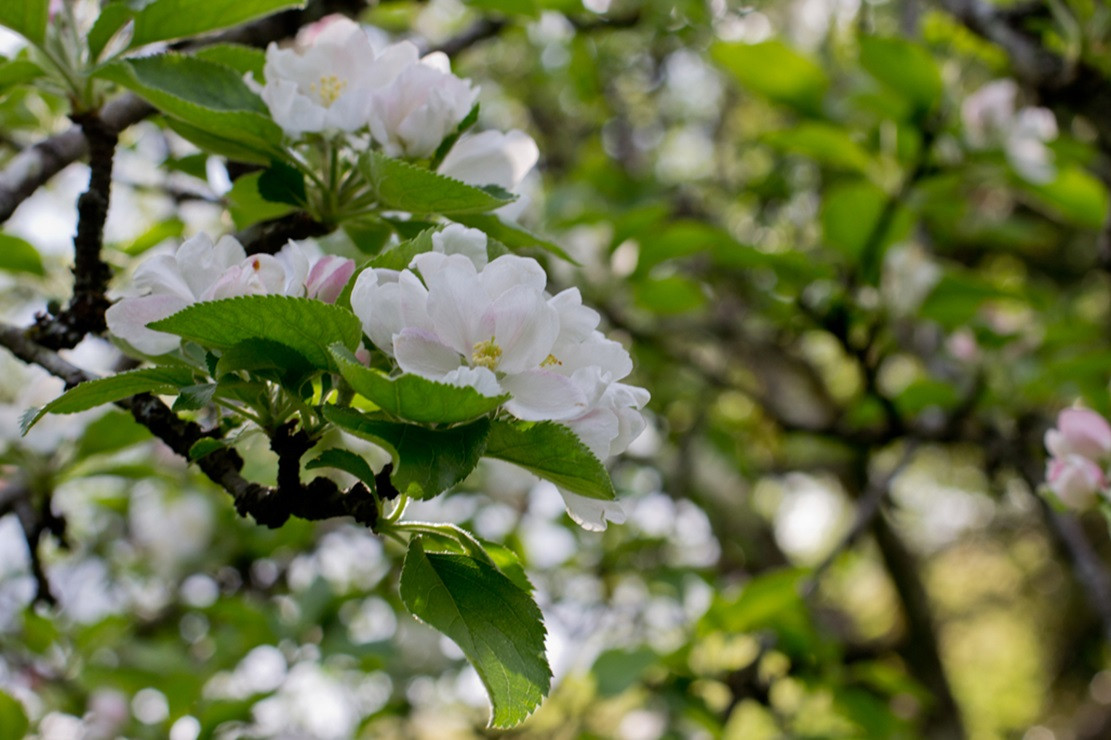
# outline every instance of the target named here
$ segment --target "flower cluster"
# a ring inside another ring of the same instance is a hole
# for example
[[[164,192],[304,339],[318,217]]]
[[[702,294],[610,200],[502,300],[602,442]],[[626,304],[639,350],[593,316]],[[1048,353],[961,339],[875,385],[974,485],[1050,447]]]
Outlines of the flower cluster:
[[[317,134],[328,137],[343,134],[358,148],[359,135],[366,134],[387,156],[421,160],[431,160],[445,139],[454,134],[475,106],[479,89],[451,72],[449,59],[442,52],[421,56],[417,47],[407,40],[384,46],[372,31],[342,16],[332,15],[302,30],[292,47],[282,48],[272,43],[267,50],[263,86],[249,77],[247,82],[258,90],[273,118],[291,139]],[[512,191],[537,161],[538,151],[532,139],[519,130],[504,133],[495,131],[462,135],[439,164],[438,173],[475,185],[495,185]]]
[[[962,119],[969,144],[977,150],[1001,145],[1010,164],[1021,177],[1034,184],[1044,184],[1053,180],[1056,175],[1052,153],[1045,143],[1056,138],[1058,132],[1055,118],[1052,112],[1046,108],[1026,106],[1016,110],[1017,85],[1011,80],[997,80],[984,86],[965,99],[961,111]]]
[[[598,331],[599,313],[583,305],[577,287],[552,295],[546,291],[547,275],[534,259],[507,254],[488,261],[485,233],[452,224],[431,237],[435,249],[416,256],[406,270],[368,269],[361,272],[351,292],[352,309],[362,322],[366,335],[404,371],[453,385],[468,386],[487,396],[510,395],[503,408],[515,417],[529,421],[555,421],[570,427],[600,460],[623,452],[646,424],[640,411],[650,398],[647,390],[620,382],[633,370],[628,351]],[[616,504],[579,497],[563,491],[571,516],[588,528],[603,528],[607,517],[614,521],[621,513]]]
[[[1095,503],[1098,492],[1107,495],[1108,482],[1106,470],[1111,457],[1111,425],[1098,413],[1084,408],[1069,408],[1059,414],[1056,427],[1048,431],[1045,437],[1045,445],[1051,456],[1048,462],[1046,475],[1048,487],[1063,504],[1075,509],[1085,509]]]
[[[274,294],[314,298],[327,302],[334,302],[355,271],[353,260],[328,255],[310,262],[301,245],[291,241],[276,255],[256,255],[248,257],[242,245],[231,236],[224,236],[214,244],[203,232],[184,242],[174,254],[156,255],[140,265],[133,277],[133,295],[122,298],[107,310],[106,317],[109,330],[137,350],[149,355],[161,355],[179,348],[179,337],[147,328],[147,324],[169,316],[196,302],[247,295]]]

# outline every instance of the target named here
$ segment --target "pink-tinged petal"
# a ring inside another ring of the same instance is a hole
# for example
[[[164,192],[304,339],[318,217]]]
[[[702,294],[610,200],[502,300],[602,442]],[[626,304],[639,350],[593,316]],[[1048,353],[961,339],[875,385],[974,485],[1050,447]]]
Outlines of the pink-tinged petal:
[[[518,418],[527,421],[554,420],[566,420],[581,416],[587,411],[588,397],[567,377],[547,370],[534,370],[504,376],[501,382],[502,388],[513,396],[505,405],[505,409]]]
[[[1063,503],[1075,509],[1084,509],[1092,505],[1098,492],[1107,485],[1103,471],[1092,461],[1082,456],[1073,454],[1063,458],[1054,458],[1050,460],[1047,469],[1047,482],[1049,487]]]
[[[1047,446],[1052,442],[1057,449],[1050,451],[1056,454],[1078,454],[1093,460],[1097,460],[1111,454],[1111,425],[1099,414],[1088,409],[1078,408],[1070,408],[1062,411],[1058,417],[1057,426],[1060,436],[1046,437]]]
[[[607,526],[607,520],[619,525],[625,521],[625,514],[620,503],[616,501],[608,501],[581,496],[560,488],[559,491],[564,500],[567,511],[572,520],[588,531],[604,531]]]
[[[518,373],[537,368],[550,354],[559,331],[558,314],[549,306],[540,293],[527,286],[516,286],[500,295],[480,318],[483,334],[491,334],[502,351],[497,369],[505,373]]]
[[[482,285],[490,299],[494,299],[512,288],[520,286],[528,287],[540,293],[546,288],[547,276],[543,269],[536,260],[515,255],[503,255],[490,262],[482,272],[480,277]]]
[[[327,255],[317,260],[310,271],[305,283],[306,295],[311,298],[315,298],[326,303],[334,303],[338,298],[354,273],[356,266],[354,260],[331,255]]]
[[[152,295],[140,297],[123,299],[108,308],[105,317],[110,332],[144,354],[155,356],[173,351],[180,346],[180,340],[177,336],[147,328],[147,324],[167,317],[181,310],[191,303],[173,295]]]
[[[439,380],[460,366],[461,360],[459,354],[449,347],[438,341],[436,336],[421,330],[406,328],[394,336],[393,343],[394,354],[401,369],[430,379]]]

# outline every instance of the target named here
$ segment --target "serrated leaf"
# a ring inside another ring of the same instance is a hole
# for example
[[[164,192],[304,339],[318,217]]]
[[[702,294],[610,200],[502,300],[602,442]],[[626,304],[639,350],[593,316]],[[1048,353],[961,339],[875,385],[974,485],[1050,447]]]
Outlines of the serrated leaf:
[[[106,47],[113,38],[134,16],[134,11],[127,2],[110,2],[102,7],[87,37],[91,59],[98,60]]]
[[[303,354],[284,344],[266,339],[248,339],[229,348],[223,352],[214,369],[214,377],[221,379],[230,373],[243,371],[279,382],[288,389],[295,390],[315,368]]]
[[[307,201],[304,176],[301,172],[292,166],[283,162],[276,161],[259,175],[258,184],[258,192],[267,202],[288,204],[296,206],[303,206]]]
[[[377,152],[368,152],[360,162],[360,169],[372,186],[381,206],[412,213],[434,213],[438,214],[479,213],[493,210],[511,202],[515,199],[499,197],[487,191],[396,159],[389,158]]]
[[[474,469],[483,452],[490,426],[490,420],[481,419],[466,425],[436,430],[416,425],[381,420],[350,408],[329,405],[324,407],[324,418],[344,429],[383,446],[390,451],[394,461],[394,469],[389,479],[400,492],[415,498],[425,499],[433,497],[462,481]]]
[[[88,381],[79,384],[44,406],[34,414],[24,419],[22,434],[26,433],[45,413],[65,414],[76,413],[142,393],[177,393],[180,388],[193,384],[193,371],[187,368],[167,367],[156,367],[129,371],[112,376]]]
[[[478,229],[510,248],[514,250],[532,247],[538,247],[574,265],[580,264],[557,244],[549,240],[542,238],[519,226],[505,221],[493,214],[459,214],[452,217],[452,220],[469,227]]]
[[[414,422],[452,424],[471,420],[492,412],[511,397],[507,394],[495,397],[484,396],[473,388],[448,385],[410,374],[392,378],[381,372],[364,366],[348,351],[341,347],[333,347],[331,351],[340,373],[355,391],[395,417]]]
[[[544,651],[546,632],[540,611],[528,593],[487,563],[459,554],[424,552],[421,537],[413,537],[401,573],[400,595],[410,613],[446,635],[457,644],[475,668],[488,692],[492,707],[490,726],[501,728],[512,727],[522,722],[540,705],[550,688],[551,674]]]
[[[250,73],[261,79],[265,63],[265,52],[261,49],[240,44],[230,43],[220,43],[206,46],[193,52],[192,56],[224,65],[233,69],[240,73]]]
[[[44,275],[44,269],[42,261],[37,249],[31,244],[25,240],[9,234],[0,234],[0,270],[15,273],[26,273],[40,276]]]
[[[282,217],[297,210],[293,205],[272,202],[263,198],[259,190],[259,182],[262,172],[252,172],[237,178],[234,182],[231,190],[227,193],[228,209],[236,228],[244,229],[256,223]]]
[[[478,119],[480,109],[480,105],[476,103],[452,133],[443,139],[433,155],[431,169],[437,169],[445,157],[464,132],[474,126]]]
[[[398,244],[373,258],[369,263],[369,267],[401,271],[407,268],[409,264],[416,255],[434,250],[431,237],[439,228],[430,228],[422,231],[412,238]]]
[[[238,25],[285,9],[303,7],[305,2],[296,0],[155,0],[136,13],[134,34],[130,46],[135,48],[154,42],[188,37]]]
[[[323,451],[312,460],[305,464],[305,469],[334,468],[346,472],[356,477],[372,490],[376,490],[375,474],[369,464],[364,458],[349,450],[337,448],[332,448]]]
[[[115,61],[105,65],[96,72],[96,76],[112,81],[138,94],[167,115],[176,118],[214,138],[228,140],[245,149],[265,156],[267,161],[281,157],[282,130],[270,117],[263,101],[246,86],[239,73],[227,66],[196,57],[173,53]]]
[[[527,593],[531,594],[535,587],[529,580],[517,554],[506,546],[483,539],[477,539],[481,546],[497,568],[519,587]]]
[[[255,295],[196,303],[169,317],[150,324],[150,328],[174,334],[208,348],[228,349],[248,340],[267,340],[284,345],[299,353],[316,369],[334,369],[328,346],[337,343],[353,351],[362,337],[361,322],[351,312],[337,306],[314,300],[277,295]]]
[[[6,0],[0,3],[0,24],[13,30],[35,44],[41,46],[45,37],[48,18],[49,0]]]
[[[180,393],[173,403],[172,410],[176,412],[192,410],[198,410],[205,407],[211,402],[217,388],[216,383],[204,383],[186,386],[180,389]]]
[[[495,420],[491,425],[484,455],[513,463],[576,494],[602,500],[614,500],[616,495],[611,479],[603,464],[579,439],[570,428],[551,422],[530,423]]]

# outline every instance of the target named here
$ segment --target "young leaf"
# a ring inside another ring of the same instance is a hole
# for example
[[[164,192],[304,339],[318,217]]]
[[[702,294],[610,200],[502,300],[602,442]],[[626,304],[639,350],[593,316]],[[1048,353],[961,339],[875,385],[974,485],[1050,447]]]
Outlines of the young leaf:
[[[145,392],[162,393],[177,393],[181,387],[193,384],[193,372],[190,368],[168,367],[156,367],[130,371],[107,377],[84,382],[77,385],[49,403],[35,413],[25,417],[22,428],[23,435],[46,413],[67,414],[83,411]]]
[[[296,206],[303,206],[307,201],[304,176],[301,172],[292,166],[280,161],[273,161],[271,166],[260,174],[258,181],[258,192],[267,202],[288,204]]]
[[[169,317],[150,324],[151,328],[177,335],[209,348],[227,349],[247,340],[266,340],[287,346],[304,357],[316,369],[334,369],[334,363],[328,351],[329,345],[338,343],[352,351],[362,338],[362,326],[353,313],[336,306],[309,299],[275,295],[254,295],[196,303]]]
[[[354,476],[364,483],[372,491],[376,490],[375,475],[373,470],[364,458],[346,449],[332,448],[323,451],[312,460],[305,464],[305,469],[333,468],[346,472]]]
[[[87,42],[89,46],[90,58],[94,60],[99,60],[103,51],[116,35],[134,16],[134,11],[127,2],[111,2],[102,6],[101,10],[87,36]]]
[[[270,160],[281,157],[282,130],[270,118],[262,100],[246,86],[238,72],[225,65],[173,52],[152,56],[115,61],[100,68],[95,75],[112,81],[137,93],[163,112],[205,132],[210,136],[231,141]]]
[[[40,276],[44,274],[43,262],[36,248],[28,242],[18,237],[6,234],[0,234],[0,270],[16,273],[27,273]]]
[[[20,34],[35,44],[41,46],[45,37],[48,19],[49,0],[6,0],[0,3],[0,24],[7,27]]]
[[[526,719],[540,704],[550,688],[551,674],[544,651],[546,632],[539,609],[527,592],[489,564],[460,554],[424,552],[421,536],[411,540],[402,570],[400,588],[401,597],[411,614],[453,639],[477,671],[487,690],[492,704],[491,727],[512,728]]]
[[[382,206],[412,213],[436,213],[440,214],[477,213],[493,210],[513,201],[513,197],[500,197],[487,191],[396,159],[392,159],[376,152],[369,152],[360,162],[361,171],[371,184]]]
[[[37,64],[29,60],[17,59],[16,60],[0,62],[0,94],[4,93],[10,87],[30,82],[44,75],[44,70]]]
[[[451,424],[470,420],[491,412],[510,398],[507,394],[495,397],[484,396],[473,388],[448,385],[409,374],[391,378],[379,371],[364,366],[348,351],[341,347],[333,347],[331,351],[340,373],[355,391],[392,415],[405,420],[417,422]]]
[[[612,482],[604,466],[569,428],[552,422],[530,423],[495,420],[491,426],[484,455],[516,464],[553,483],[572,492],[586,497],[605,500],[614,500],[616,495]]]
[[[136,13],[134,33],[130,46],[135,48],[154,42],[193,36],[241,24],[285,9],[304,6],[303,0],[155,0]]]
[[[437,430],[415,425],[380,420],[350,408],[328,405],[324,407],[324,417],[339,427],[390,449],[395,464],[390,480],[401,493],[420,499],[432,498],[463,480],[475,467],[482,454],[490,427],[489,419],[481,419],[466,425]]]
[[[396,270],[400,271],[406,269],[414,256],[426,252],[433,251],[432,235],[439,229],[435,228],[428,228],[420,232],[412,238],[402,242],[373,258],[369,263],[370,267]]]

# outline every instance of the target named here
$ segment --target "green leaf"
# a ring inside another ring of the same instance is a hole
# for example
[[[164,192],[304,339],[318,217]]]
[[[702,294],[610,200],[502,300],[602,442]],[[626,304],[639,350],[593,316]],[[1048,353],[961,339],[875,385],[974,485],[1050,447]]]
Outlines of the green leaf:
[[[790,105],[806,113],[817,113],[829,83],[827,75],[816,63],[776,39],[754,44],[718,42],[711,47],[711,58],[728,72],[744,87],[773,101]]]
[[[698,283],[690,278],[678,274],[659,278],[646,279],[634,285],[634,294],[638,304],[658,315],[674,315],[696,311],[706,304],[706,297]]]
[[[46,413],[69,414],[87,410],[103,404],[111,403],[137,394],[150,392],[163,394],[176,393],[181,387],[193,384],[193,372],[190,368],[167,367],[157,367],[128,371],[112,376],[80,383],[46,405],[36,413],[25,418],[22,430],[23,435]]]
[[[508,16],[517,16],[534,17],[539,13],[535,0],[464,0],[466,5],[475,9],[499,13]]]
[[[515,250],[532,247],[538,247],[562,259],[575,265],[580,264],[557,244],[551,241],[540,237],[519,226],[504,221],[495,214],[458,214],[453,216],[452,220],[469,227],[479,229],[492,238]]]
[[[635,650],[612,649],[602,652],[595,661],[591,671],[595,678],[598,694],[603,697],[610,697],[618,695],[636,683],[647,669],[659,660],[659,656],[650,648],[641,647]]]
[[[26,273],[41,276],[45,274],[41,258],[36,248],[24,239],[8,234],[0,234],[0,270],[15,273]]]
[[[276,203],[264,199],[260,192],[260,182],[261,172],[253,172],[236,179],[227,195],[229,213],[237,229],[244,229],[256,223],[281,217],[297,210],[294,206],[284,203]]]
[[[859,263],[865,275],[876,276],[885,248],[905,235],[911,227],[910,213],[904,208],[898,208],[893,212],[887,213],[889,197],[881,188],[869,182],[861,180],[837,185],[827,191],[821,213],[821,220],[826,243],[839,251],[853,263]]]
[[[182,387],[171,409],[176,412],[202,409],[210,404],[217,388],[216,383],[202,383]]]
[[[196,461],[218,450],[225,449],[228,445],[227,441],[210,437],[206,437],[199,440],[192,445],[188,452],[188,459],[191,461]]]
[[[1108,193],[1106,187],[1096,178],[1082,169],[1074,166],[1060,168],[1054,180],[1048,183],[1040,185],[1024,183],[1025,187],[1044,208],[1050,211],[1066,222],[1083,228],[1098,229],[1104,225],[1108,210]]]
[[[413,165],[401,160],[389,158],[377,152],[369,152],[360,162],[361,171],[371,184],[381,205],[388,208],[416,213],[436,213],[440,214],[477,213],[493,210],[513,201],[515,197],[500,197],[488,191]]]
[[[49,0],[6,0],[0,3],[0,24],[13,30],[35,44],[41,46],[44,40],[48,20]]]
[[[439,228],[429,228],[422,231],[412,238],[396,245],[378,255],[370,261],[369,267],[401,271],[407,268],[409,264],[416,255],[434,250],[433,249],[432,235],[437,232]]]
[[[473,388],[448,385],[410,374],[392,378],[381,372],[364,366],[348,351],[341,347],[333,347],[331,351],[340,373],[355,391],[395,417],[414,422],[452,424],[471,420],[492,412],[510,398],[508,394],[495,397],[484,396]]]
[[[591,498],[614,501],[616,495],[611,479],[603,464],[579,439],[570,428],[551,422],[529,423],[496,420],[492,423],[484,455],[513,463],[574,493]]]
[[[155,0],[136,13],[134,33],[130,46],[135,48],[154,42],[189,37],[238,25],[285,9],[304,7],[304,1],[288,0]]]
[[[375,474],[367,461],[355,453],[345,449],[331,448],[323,451],[312,460],[305,464],[305,469],[334,468],[348,473],[359,479],[372,491],[376,490]]]
[[[875,78],[906,98],[912,105],[915,113],[919,115],[929,112],[939,100],[943,89],[940,71],[930,54],[920,46],[904,39],[872,37],[860,37],[860,62],[862,67]]]
[[[337,343],[354,351],[362,337],[361,322],[351,312],[337,306],[314,300],[277,295],[255,295],[196,303],[169,317],[150,324],[150,328],[174,334],[209,348],[228,349],[246,340],[267,340],[284,345],[303,356],[315,369],[334,369],[328,346]]]
[[[550,688],[551,674],[544,652],[546,632],[540,611],[530,596],[507,577],[488,564],[464,555],[424,552],[420,536],[411,540],[402,570],[400,588],[401,597],[411,614],[453,639],[477,671],[489,694],[492,706],[491,727],[511,728],[522,722],[540,705]]]
[[[535,588],[528,578],[517,554],[506,546],[483,539],[476,538],[486,554],[497,568],[520,588],[530,595]]]
[[[382,420],[349,408],[329,405],[324,407],[324,415],[327,420],[361,437],[368,439],[389,449],[394,460],[394,469],[391,475],[392,484],[402,493],[415,498],[425,499],[433,497],[462,481],[475,467],[482,454],[490,428],[490,420],[481,419],[466,425],[436,430],[420,426]]]
[[[134,11],[126,1],[120,1],[104,4],[87,37],[91,59],[99,60],[104,50],[116,35],[134,16]]]
[[[29,728],[29,722],[21,702],[0,689],[0,740],[22,740]]]
[[[142,253],[169,239],[177,239],[182,237],[184,233],[184,222],[177,217],[171,217],[165,220],[157,222],[130,242],[116,247],[121,251],[129,255],[134,256]]]
[[[265,166],[270,162],[273,155],[268,152],[262,152],[255,148],[213,134],[202,127],[193,125],[176,118],[166,118],[164,122],[170,129],[202,150],[202,154],[206,159],[208,154],[214,154],[225,157],[230,161],[256,164]],[[242,180],[252,176],[257,180],[259,171],[238,178]],[[282,206],[288,212],[294,209],[287,206]],[[261,202],[266,203],[256,194],[256,198]]]
[[[373,255],[378,255],[388,242],[394,231],[391,225],[381,219],[371,216],[345,221],[342,226],[344,232],[356,248],[364,254]]]
[[[297,168],[283,162],[273,161],[271,166],[261,173],[257,182],[258,192],[267,202],[288,204],[300,207],[306,205],[307,199],[304,176]]]
[[[863,173],[869,169],[872,160],[868,152],[853,140],[845,129],[824,123],[816,122],[803,122],[793,127],[773,132],[763,137],[769,144],[793,153],[799,154],[831,167],[857,171]]]
[[[261,99],[247,87],[239,73],[225,65],[173,52],[153,56],[122,60],[107,64],[97,71],[96,76],[112,81],[137,93],[167,115],[180,120],[190,127],[203,131],[208,137],[230,141],[247,150],[266,157],[267,161],[284,156],[280,147],[283,136],[280,127],[270,119],[267,108]]]
[[[18,59],[0,63],[0,94],[12,87],[30,82],[44,75],[44,70],[38,65],[28,60]]]
[[[214,377],[219,379],[231,373],[243,371],[279,382],[288,389],[296,390],[301,384],[315,369],[311,362],[301,353],[285,344],[267,339],[249,339],[238,343],[223,352],[215,367]]]
[[[217,63],[231,68],[242,74],[251,73],[261,80],[265,63],[265,52],[261,49],[240,44],[228,43],[221,43],[206,46],[193,52],[194,57]]]
[[[111,453],[151,439],[151,433],[148,428],[140,424],[129,414],[120,410],[112,410],[90,423],[85,429],[79,440],[75,457],[80,460],[93,455]]]

